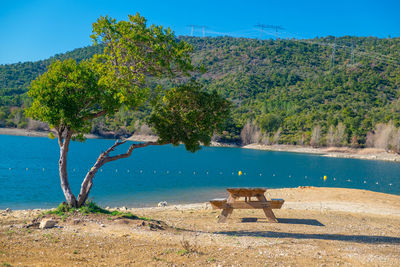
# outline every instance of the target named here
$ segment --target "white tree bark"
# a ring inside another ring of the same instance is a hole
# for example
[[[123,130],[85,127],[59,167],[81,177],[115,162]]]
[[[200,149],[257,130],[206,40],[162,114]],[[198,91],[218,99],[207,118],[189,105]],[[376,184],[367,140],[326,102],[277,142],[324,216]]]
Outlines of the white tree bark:
[[[76,199],[71,190],[70,187],[68,179],[67,166],[67,158],[69,146],[72,135],[72,133],[67,129],[62,131],[57,131],[58,133],[58,138],[60,149],[59,169],[59,173],[61,185],[63,192],[68,204],[76,208],[77,204],[77,203]],[[62,136],[65,135],[64,137]]]

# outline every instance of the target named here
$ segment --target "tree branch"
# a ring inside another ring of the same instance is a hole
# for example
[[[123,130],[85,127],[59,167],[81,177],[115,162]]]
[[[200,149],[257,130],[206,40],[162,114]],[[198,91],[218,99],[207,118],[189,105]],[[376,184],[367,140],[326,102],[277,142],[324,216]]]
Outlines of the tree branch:
[[[86,120],[93,119],[104,115],[108,112],[104,110],[100,111],[99,112],[87,115],[82,118],[84,120]]]
[[[112,151],[118,146],[126,142],[126,140],[122,141],[118,141],[103,154],[106,156],[103,164],[123,158],[126,158],[130,156],[134,149],[138,148],[145,147],[152,145],[164,145],[164,144],[156,142],[149,142],[136,144],[132,144],[128,149],[126,153],[125,153],[110,157],[112,156],[107,155]]]
[[[113,151],[120,145],[126,143],[126,140],[117,140],[111,147],[104,152],[100,154],[95,164],[87,174],[81,186],[80,194],[78,196],[78,207],[84,204],[88,196],[90,191],[93,184],[92,180],[100,167],[101,168],[105,163],[117,160],[122,158],[126,158],[130,156],[132,152],[135,148],[144,147],[151,145],[163,145],[157,142],[151,142],[136,144],[132,144],[129,148],[126,153],[115,156],[110,157],[109,154]]]

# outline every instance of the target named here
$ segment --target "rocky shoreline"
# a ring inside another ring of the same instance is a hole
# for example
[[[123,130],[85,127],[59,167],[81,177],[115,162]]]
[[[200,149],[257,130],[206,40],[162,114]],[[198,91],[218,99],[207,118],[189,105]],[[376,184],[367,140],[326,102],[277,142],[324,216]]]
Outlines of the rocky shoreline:
[[[241,148],[250,149],[288,152],[301,153],[316,154],[327,157],[346,158],[360,159],[369,160],[378,160],[385,161],[400,162],[400,155],[395,153],[389,152],[382,149],[370,148],[358,149],[354,148],[340,147],[325,147],[317,148],[301,146],[289,145],[269,145],[249,144]]]

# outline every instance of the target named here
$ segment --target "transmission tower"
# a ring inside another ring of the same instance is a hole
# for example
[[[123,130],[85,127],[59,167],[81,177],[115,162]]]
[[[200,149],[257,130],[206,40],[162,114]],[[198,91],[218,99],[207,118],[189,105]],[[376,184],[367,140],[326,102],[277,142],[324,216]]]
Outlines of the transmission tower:
[[[205,31],[208,27],[204,25],[188,25],[188,27],[191,27],[191,36],[193,36],[194,30],[195,29],[201,29],[202,31],[202,36],[205,37]]]
[[[255,25],[255,27],[260,28],[260,39],[262,39],[262,37],[264,29],[271,28],[269,29],[274,29],[275,31],[275,39],[278,39],[278,30],[284,30],[284,28],[280,26],[274,25],[262,24],[259,24]]]
[[[334,67],[335,61],[336,43],[336,37],[335,37],[333,46],[332,47],[331,62],[331,69]]]
[[[351,47],[351,63],[353,66],[354,62],[354,42],[352,42]]]

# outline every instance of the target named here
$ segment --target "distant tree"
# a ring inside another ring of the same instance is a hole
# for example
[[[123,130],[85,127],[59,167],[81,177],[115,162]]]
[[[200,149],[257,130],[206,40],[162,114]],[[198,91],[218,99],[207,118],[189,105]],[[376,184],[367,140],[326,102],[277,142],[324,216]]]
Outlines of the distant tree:
[[[242,130],[240,135],[241,139],[242,145],[246,145],[259,142],[262,136],[260,130],[252,121],[248,120],[244,126]]]
[[[328,146],[332,146],[336,145],[335,142],[335,129],[333,125],[330,125],[327,135],[327,144]]]
[[[274,134],[273,139],[273,144],[279,144],[279,140],[281,136],[282,130],[281,126]]]
[[[391,143],[392,150],[398,153],[400,153],[400,128],[396,130],[394,130]]]
[[[281,117],[275,114],[268,114],[266,115],[262,115],[259,120],[260,127],[262,131],[270,133],[270,132],[274,132],[279,129],[280,126],[282,122]]]
[[[336,127],[335,136],[335,144],[338,146],[342,146],[347,144],[347,141],[346,126],[341,122],[340,121]]]
[[[391,145],[393,139],[393,135],[396,133],[396,129],[391,121],[388,123],[380,123],[375,126],[375,130],[374,132],[373,139],[374,147],[386,150],[388,150],[390,145]]]
[[[317,125],[313,127],[310,143],[313,147],[318,147],[320,145],[321,137],[321,126],[319,125]]]
[[[62,190],[69,205],[79,207],[85,203],[92,187],[94,177],[100,167],[109,162],[129,157],[134,149],[151,145],[161,145],[171,143],[175,146],[182,142],[188,150],[193,152],[199,149],[201,143],[208,145],[214,131],[218,130],[227,116],[229,103],[217,95],[203,92],[198,84],[192,81],[175,87],[162,95],[161,91],[155,95],[150,93],[148,82],[152,78],[153,83],[161,78],[187,74],[193,70],[190,57],[191,48],[187,43],[177,40],[171,30],[158,26],[147,26],[144,18],[138,14],[129,17],[129,21],[119,21],[106,17],[101,17],[93,25],[93,38],[96,43],[105,44],[104,54],[95,55],[92,59],[78,63],[74,60],[56,61],[50,65],[48,71],[33,81],[28,93],[33,100],[32,105],[27,109],[27,113],[31,118],[48,123],[56,132],[60,149],[59,171]],[[117,140],[115,144],[99,155],[96,162],[86,175],[77,198],[70,189],[67,171],[67,158],[70,140],[84,141],[84,134],[89,132],[95,118],[114,115],[121,107],[136,109],[148,102],[153,108],[149,123],[159,137],[158,142],[149,142],[130,145],[126,153],[111,156],[110,153],[127,140]]]

